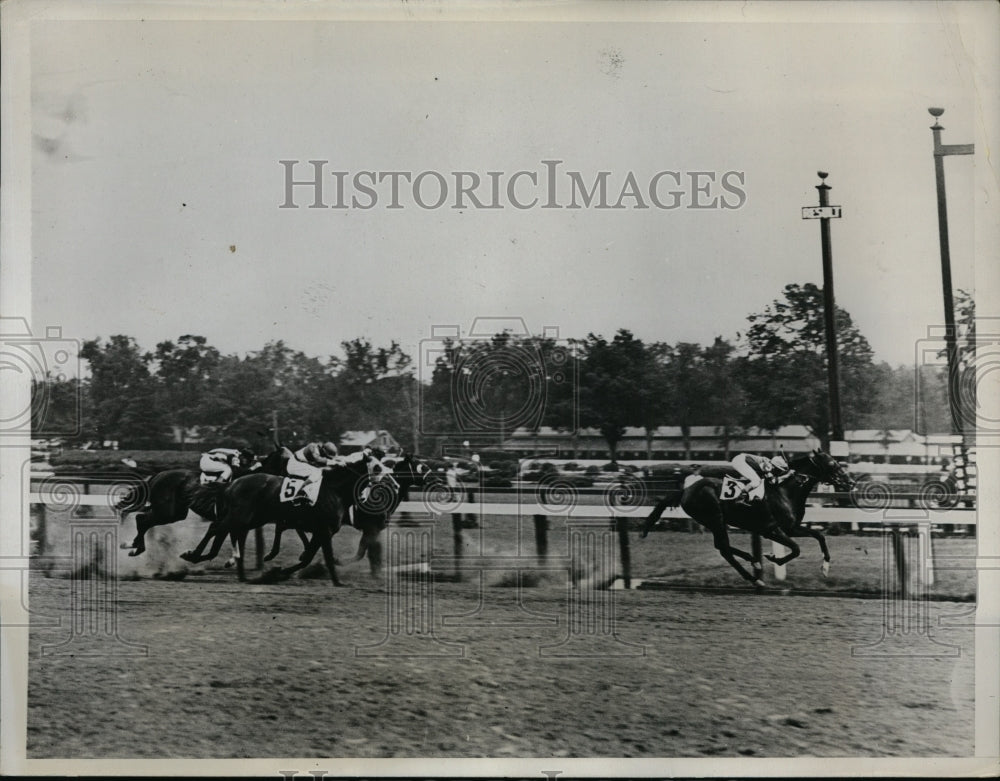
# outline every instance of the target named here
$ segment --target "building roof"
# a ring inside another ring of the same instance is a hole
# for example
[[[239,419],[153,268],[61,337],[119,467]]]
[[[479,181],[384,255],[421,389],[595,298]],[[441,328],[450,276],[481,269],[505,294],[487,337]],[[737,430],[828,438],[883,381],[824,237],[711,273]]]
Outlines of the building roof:
[[[344,432],[340,438],[340,444],[346,446],[365,446],[382,437],[386,437],[394,442],[395,440],[389,432],[385,430],[356,430]]]

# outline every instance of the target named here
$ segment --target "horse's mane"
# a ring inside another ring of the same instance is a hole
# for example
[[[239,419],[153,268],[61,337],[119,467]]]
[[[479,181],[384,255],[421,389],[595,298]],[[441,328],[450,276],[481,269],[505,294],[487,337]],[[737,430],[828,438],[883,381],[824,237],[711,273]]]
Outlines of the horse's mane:
[[[794,471],[800,471],[801,467],[807,464],[815,465],[813,453],[806,455],[800,456],[790,459],[788,462],[790,468]]]

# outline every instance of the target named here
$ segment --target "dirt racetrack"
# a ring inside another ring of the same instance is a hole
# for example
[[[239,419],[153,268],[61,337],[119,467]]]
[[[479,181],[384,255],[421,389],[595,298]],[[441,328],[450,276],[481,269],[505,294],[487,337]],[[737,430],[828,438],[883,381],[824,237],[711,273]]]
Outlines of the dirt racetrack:
[[[565,573],[523,590],[478,581],[435,583],[429,608],[437,642],[428,639],[429,650],[452,655],[416,657],[411,644],[378,643],[389,636],[389,617],[398,615],[398,603],[387,601],[387,585],[404,581],[373,582],[361,563],[344,567],[345,588],[335,589],[324,579],[301,579],[273,585],[239,584],[231,571],[208,569],[179,581],[141,579],[118,582],[116,618],[121,639],[146,647],[146,656],[83,655],[90,641],[40,651],[69,639],[74,581],[31,574],[30,597],[34,616],[62,618],[62,627],[32,627],[27,752],[30,758],[431,757],[963,756],[973,753],[973,660],[971,627],[938,627],[938,618],[966,613],[970,606],[940,601],[926,604],[938,646],[912,633],[888,656],[852,656],[852,648],[877,643],[883,632],[883,603],[877,600],[634,591],[590,592],[569,601]],[[570,605],[585,612],[610,594],[614,600],[614,632],[604,625],[566,646]],[[338,555],[348,555],[357,536],[349,529],[338,542]]]

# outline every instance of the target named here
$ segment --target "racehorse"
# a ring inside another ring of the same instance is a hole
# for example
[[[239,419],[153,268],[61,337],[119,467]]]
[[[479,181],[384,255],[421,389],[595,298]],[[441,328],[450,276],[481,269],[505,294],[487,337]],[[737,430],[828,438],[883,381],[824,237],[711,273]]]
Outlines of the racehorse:
[[[429,472],[428,467],[411,454],[407,453],[391,465],[391,471],[385,475],[386,479],[375,482],[369,480],[367,475],[359,475],[357,483],[341,497],[347,506],[352,508],[352,524],[361,534],[357,551],[352,561],[359,561],[367,555],[372,577],[380,576],[382,561],[382,546],[380,535],[387,525],[389,519],[412,488],[423,484],[424,478]],[[282,521],[278,521],[272,546],[264,561],[270,561],[279,553],[282,533],[292,525]],[[386,466],[382,452],[376,449],[371,452],[382,468]],[[262,471],[276,468],[277,463],[265,461]],[[304,545],[308,545],[303,533],[298,531]]]
[[[385,529],[392,514],[402,501],[406,500],[412,488],[422,486],[426,477],[430,472],[429,467],[411,454],[407,453],[393,464],[391,474],[395,485],[378,483],[374,486],[366,501],[360,502],[354,506],[353,517],[354,526],[361,532],[358,548],[353,561],[357,561],[368,555],[371,577],[378,577],[381,571],[382,559],[382,543],[380,538],[381,532]]]
[[[237,552],[237,567],[239,579],[245,581],[243,552],[248,531],[269,523],[281,523],[287,528],[311,535],[297,565],[274,569],[264,577],[268,580],[282,580],[311,563],[317,552],[321,549],[334,586],[342,585],[337,576],[331,538],[342,526],[358,485],[369,478],[368,461],[372,456],[368,453],[364,459],[324,470],[315,505],[297,505],[281,499],[286,478],[257,471],[233,481],[225,490],[225,514],[211,524],[204,537],[195,549],[180,554],[187,561],[196,563],[215,558],[225,538],[230,537]],[[208,554],[202,553],[210,540],[212,544]]]
[[[151,528],[184,520],[190,510],[209,521],[215,521],[220,515],[220,504],[224,499],[225,484],[214,482],[201,485],[199,471],[183,469],[172,469],[157,473],[147,478],[148,505],[138,508],[134,498],[139,492],[130,492],[115,505],[121,523],[130,512],[142,509],[136,515],[137,534],[131,543],[122,543],[121,547],[129,550],[129,556],[140,556],[145,550],[145,535]],[[254,467],[255,459],[248,453],[240,456],[239,464],[233,469],[234,479],[247,473]]]
[[[854,483],[843,466],[827,453],[815,450],[808,455],[792,459],[789,463],[791,472],[776,484],[769,480],[763,500],[753,503],[721,499],[723,476],[740,477],[737,471],[728,467],[706,467],[687,479],[683,490],[667,496],[647,518],[640,536],[645,537],[655,524],[665,506],[680,507],[693,519],[713,533],[715,546],[724,559],[745,579],[759,587],[764,586],[758,566],[750,554],[731,545],[726,526],[744,529],[785,546],[791,552],[780,558],[767,554],[766,559],[777,565],[782,565],[800,556],[800,546],[791,538],[810,536],[818,541],[824,558],[822,569],[824,576],[829,572],[830,554],[822,532],[801,525],[808,496],[820,482],[830,484],[839,490],[850,490]],[[754,563],[755,572],[752,576],[735,558]]]

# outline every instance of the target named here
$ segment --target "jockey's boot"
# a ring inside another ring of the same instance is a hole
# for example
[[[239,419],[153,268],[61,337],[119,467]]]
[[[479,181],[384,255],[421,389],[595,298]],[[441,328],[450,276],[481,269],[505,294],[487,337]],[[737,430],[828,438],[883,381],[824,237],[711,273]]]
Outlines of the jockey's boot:
[[[310,506],[311,502],[307,492],[307,488],[310,484],[310,480],[305,480],[292,500],[293,506],[300,507]]]

